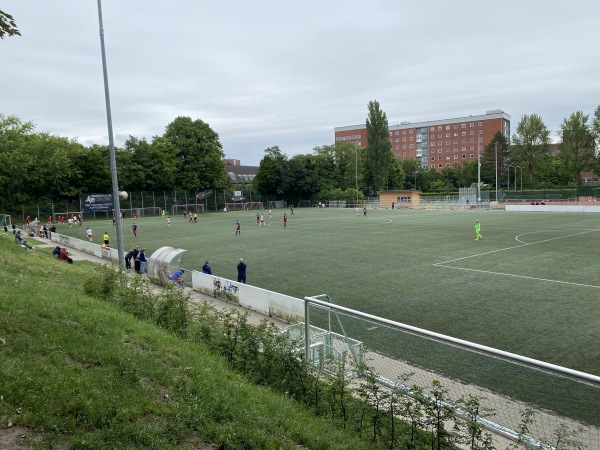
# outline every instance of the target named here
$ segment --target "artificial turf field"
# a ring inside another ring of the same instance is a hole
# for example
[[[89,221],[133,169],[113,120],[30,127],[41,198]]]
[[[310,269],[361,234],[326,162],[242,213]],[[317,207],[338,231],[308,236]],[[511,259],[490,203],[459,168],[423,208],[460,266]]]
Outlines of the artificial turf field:
[[[184,269],[200,270],[205,259],[209,259],[214,275],[236,280],[236,263],[242,256],[248,265],[248,284],[302,298],[309,295],[329,294],[337,304],[426,329],[600,376],[600,292],[598,248],[600,241],[599,215],[591,213],[513,213],[502,211],[457,210],[453,211],[369,209],[367,217],[355,216],[354,209],[306,209],[274,210],[272,219],[264,211],[268,227],[256,226],[256,211],[203,214],[194,225],[182,217],[173,217],[170,229],[163,218],[144,218],[136,220],[139,235],[134,239],[129,218],[123,221],[125,252],[134,245],[145,247],[149,257],[155,249],[167,245],[186,249],[181,262]],[[95,220],[71,228],[60,226],[57,232],[84,239],[86,226],[92,226],[96,243],[107,230],[114,246],[117,236],[110,220]],[[483,241],[475,241],[475,220],[481,221]],[[241,221],[241,236],[235,236],[235,219]],[[288,214],[287,228],[283,227],[283,212]]]

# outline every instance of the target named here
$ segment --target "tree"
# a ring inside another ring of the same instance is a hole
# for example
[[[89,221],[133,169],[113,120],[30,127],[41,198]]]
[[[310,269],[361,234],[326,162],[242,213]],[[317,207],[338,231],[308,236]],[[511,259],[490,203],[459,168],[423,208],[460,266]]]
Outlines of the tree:
[[[507,139],[501,132],[497,132],[493,137],[489,144],[485,146],[485,150],[481,158],[481,176],[482,182],[495,186],[496,182],[496,169],[497,167],[498,179],[498,186],[501,186],[506,178],[507,166],[509,159],[509,145]],[[461,186],[466,186],[466,184],[458,184]]]
[[[561,126],[561,132],[562,141],[559,145],[560,151],[559,157],[563,161],[565,169],[569,173],[571,180],[575,182],[579,185],[583,183],[581,172],[588,170],[592,170],[596,162],[595,147],[595,138],[592,126],[588,121],[589,116],[580,111],[571,114],[569,118],[564,120]]]
[[[533,114],[531,115],[523,115],[517,126],[517,132],[512,138],[510,161],[507,162],[526,168],[527,178],[530,183],[533,181],[536,170],[542,170],[546,165],[548,158],[548,153],[550,146],[550,133],[540,116]]]
[[[372,192],[376,192],[386,187],[389,176],[390,167],[393,159],[392,146],[389,139],[388,121],[385,113],[381,111],[378,101],[371,101],[368,106],[369,112],[366,123],[367,133],[367,145],[365,149],[365,182]]]
[[[17,28],[14,20],[12,16],[5,12],[0,9],[0,39],[2,39],[6,36],[14,36],[16,35],[21,36],[21,34]]]
[[[261,161],[254,181],[254,185],[258,192],[265,195],[276,195],[283,196],[287,191],[289,184],[290,177],[289,166],[287,156],[282,153],[278,146],[265,149],[265,155]]]
[[[179,160],[178,168],[177,181],[181,183],[181,187],[187,190],[220,189],[225,187],[228,181],[222,160],[224,156],[218,134],[211,129],[209,125],[199,119],[193,121],[190,117],[178,117],[166,127],[164,138],[172,144],[176,150],[175,157]]]

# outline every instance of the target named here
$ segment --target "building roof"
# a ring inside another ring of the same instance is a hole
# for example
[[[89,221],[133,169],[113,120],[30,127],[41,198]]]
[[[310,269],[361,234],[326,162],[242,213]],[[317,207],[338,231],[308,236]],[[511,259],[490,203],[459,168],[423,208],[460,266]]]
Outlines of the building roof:
[[[258,170],[258,166],[240,166],[226,165],[225,168],[226,173],[231,183],[236,184],[252,184]]]

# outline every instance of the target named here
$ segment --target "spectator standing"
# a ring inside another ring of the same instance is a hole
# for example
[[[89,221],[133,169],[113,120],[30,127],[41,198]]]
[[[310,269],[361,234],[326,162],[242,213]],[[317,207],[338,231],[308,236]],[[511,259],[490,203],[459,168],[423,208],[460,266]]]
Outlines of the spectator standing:
[[[132,248],[125,256],[125,262],[126,268],[127,270],[131,269],[131,261],[133,257],[135,252],[135,248]]]
[[[212,274],[211,268],[210,267],[209,262],[210,261],[206,260],[204,265],[202,267],[202,273],[207,274]]]
[[[238,274],[237,281],[246,284],[246,274],[247,266],[245,263],[243,258],[240,258],[240,261],[237,267]]]
[[[146,274],[146,266],[147,262],[145,254],[145,250],[143,247],[138,256],[140,263],[140,274],[142,275]]]
[[[105,247],[109,247],[109,236],[107,232],[105,232],[103,236],[103,242]]]

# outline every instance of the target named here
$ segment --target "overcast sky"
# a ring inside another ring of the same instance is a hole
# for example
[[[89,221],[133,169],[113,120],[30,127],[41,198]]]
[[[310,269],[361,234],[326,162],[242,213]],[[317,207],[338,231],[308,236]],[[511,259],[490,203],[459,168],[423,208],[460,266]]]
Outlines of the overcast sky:
[[[277,145],[288,156],[311,153],[315,146],[334,144],[334,127],[366,123],[368,101],[378,100],[391,125],[406,121],[414,122],[483,114],[490,109],[501,109],[511,116],[513,133],[522,114],[539,114],[555,138],[563,119],[578,110],[591,115],[600,101],[600,0],[509,0],[502,2],[477,1],[321,0],[288,1],[196,0],[103,0],[102,9],[115,143],[120,147],[128,136],[151,138],[164,133],[165,126],[180,115],[205,121],[220,137],[226,157],[241,160],[241,165],[258,165],[266,148]],[[82,145],[108,144],[97,0],[3,0],[0,8],[13,16],[23,37],[10,37],[0,41],[0,113],[33,122],[37,130],[77,139]]]

